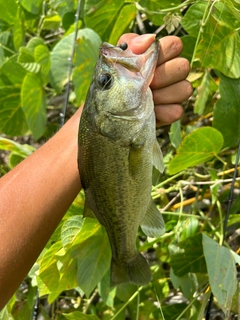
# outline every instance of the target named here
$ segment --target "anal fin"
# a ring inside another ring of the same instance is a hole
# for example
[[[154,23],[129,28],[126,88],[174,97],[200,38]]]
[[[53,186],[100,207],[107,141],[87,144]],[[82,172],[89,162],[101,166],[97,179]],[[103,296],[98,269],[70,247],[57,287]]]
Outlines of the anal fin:
[[[149,207],[143,220],[141,224],[142,231],[148,236],[153,238],[157,238],[161,236],[165,233],[165,224],[162,215],[156,206],[152,199],[151,200],[149,206]]]

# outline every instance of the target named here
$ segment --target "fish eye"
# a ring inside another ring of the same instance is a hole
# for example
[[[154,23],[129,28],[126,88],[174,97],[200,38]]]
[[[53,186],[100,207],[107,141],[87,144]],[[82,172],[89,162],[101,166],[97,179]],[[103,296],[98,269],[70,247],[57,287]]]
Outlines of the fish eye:
[[[109,89],[112,86],[113,80],[112,76],[108,73],[104,73],[99,76],[99,80],[98,81],[101,88],[105,90]]]

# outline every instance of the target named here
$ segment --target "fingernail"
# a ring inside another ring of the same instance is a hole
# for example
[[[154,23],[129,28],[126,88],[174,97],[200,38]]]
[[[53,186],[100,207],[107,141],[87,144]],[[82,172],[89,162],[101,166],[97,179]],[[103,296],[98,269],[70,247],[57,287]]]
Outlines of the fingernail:
[[[145,35],[141,35],[137,37],[133,40],[133,43],[138,45],[139,44],[143,44],[149,42],[147,43],[153,42],[156,36],[155,34],[143,34]]]

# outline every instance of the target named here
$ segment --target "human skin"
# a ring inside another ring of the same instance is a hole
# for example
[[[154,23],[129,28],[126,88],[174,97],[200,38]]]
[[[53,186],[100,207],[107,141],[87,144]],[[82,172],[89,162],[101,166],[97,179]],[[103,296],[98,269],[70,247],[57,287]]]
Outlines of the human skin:
[[[39,149],[0,179],[0,291],[0,311],[17,289],[34,263],[81,188],[77,162],[77,143],[78,129],[82,108],[79,108],[69,121],[48,141]],[[189,64],[187,60],[179,57],[182,49],[181,39],[170,36],[160,39],[160,54],[158,64],[151,86],[155,104],[155,111],[158,125],[168,124],[177,120],[182,116],[183,110],[180,103],[188,99],[192,92],[192,87],[186,79],[189,72]],[[125,34],[119,39],[119,43],[128,42],[128,48],[137,54],[144,52],[154,40],[154,34],[147,35]]]

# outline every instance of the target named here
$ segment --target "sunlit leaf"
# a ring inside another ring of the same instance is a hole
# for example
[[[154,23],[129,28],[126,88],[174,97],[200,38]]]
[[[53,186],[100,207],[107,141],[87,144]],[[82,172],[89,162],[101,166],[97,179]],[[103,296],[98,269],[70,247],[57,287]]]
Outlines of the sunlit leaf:
[[[48,249],[39,262],[40,266],[39,274],[37,278],[38,288],[39,286],[39,295],[41,296],[45,294],[49,294],[52,290],[53,291],[57,290],[59,281],[60,275],[59,271],[57,267],[57,262],[55,254],[62,248],[61,240],[51,246],[49,250]]]
[[[176,149],[178,148],[182,140],[181,135],[181,124],[179,119],[178,121],[174,122],[171,126],[169,135],[171,143]]]
[[[20,7],[18,9],[17,15],[15,19],[14,28],[14,39],[13,37],[14,45],[15,49],[18,50],[24,43],[25,39],[25,35],[24,20],[22,11]]]
[[[71,57],[74,37],[74,32],[59,41],[58,43],[54,48],[51,53],[51,62],[50,77],[50,81],[53,87],[60,93],[63,88],[63,86],[67,83],[68,79],[70,64],[69,58]],[[87,79],[89,78],[89,74],[92,75],[92,69],[89,70],[89,64],[91,65],[95,63],[96,59],[93,61],[91,60],[92,54],[95,58],[96,53],[92,53],[92,49],[93,51],[96,44],[98,50],[100,45],[100,40],[96,33],[92,30],[86,28],[78,31],[77,40],[80,44],[82,40],[88,42],[86,43],[91,44],[90,48],[86,49],[82,58],[82,55],[79,62],[82,65],[79,65],[75,60],[75,67],[83,68],[83,72],[81,76],[84,80],[84,71],[88,73]],[[86,91],[85,84],[80,81],[81,85],[81,89]],[[83,52],[77,45],[76,48],[77,52]],[[84,69],[84,64],[87,59],[88,65]],[[75,82],[77,81],[78,77],[75,77]],[[78,82],[77,85],[77,90],[81,90],[78,87]],[[87,86],[89,83],[87,81]]]
[[[44,18],[43,29],[50,30],[58,29],[61,23],[61,17],[58,15],[51,15],[53,16],[48,16]]]
[[[101,40],[97,34],[90,30],[86,33],[82,34],[77,41],[76,46],[75,56],[74,63],[75,67],[73,73],[73,82],[75,86],[75,89],[77,104],[80,105],[85,101],[88,89],[90,85],[95,65],[99,55],[99,49],[101,44]]]
[[[45,129],[46,123],[46,102],[45,93],[43,89],[41,80],[38,75],[33,74],[29,73],[26,76],[23,82],[21,94],[22,108],[25,114],[28,125],[35,139],[37,139],[41,137]]]
[[[111,251],[107,234],[104,231],[101,235],[97,236],[93,236],[89,238],[85,241],[79,245],[77,256],[78,262],[78,284],[80,288],[84,291],[88,297],[92,291],[108,270],[110,265]]]
[[[48,75],[50,70],[51,64],[50,57],[50,53],[46,45],[45,45],[39,44],[41,45],[36,46],[34,52],[34,57],[36,62],[41,65],[41,71],[46,78],[47,79],[46,83],[48,80]]]
[[[107,41],[111,33],[119,12],[124,3],[124,0],[117,0],[113,1],[109,0],[86,0],[84,4],[84,20],[87,27],[92,29],[99,34],[103,41]]]
[[[197,56],[201,61],[202,65],[207,68],[212,68],[216,69],[220,71],[225,75],[232,78],[240,78],[240,37],[237,29],[234,29],[233,27],[220,24],[213,16],[210,16],[205,28],[203,30],[202,40],[198,47],[198,51]]]
[[[14,0],[7,0],[9,1],[4,0],[0,0],[0,19],[5,21],[11,25],[12,24],[14,24],[15,20],[15,16],[17,12],[17,2]]]
[[[135,19],[136,15],[136,8],[134,4],[128,4],[123,7],[119,13],[112,29],[108,42],[115,45],[120,37],[127,29],[132,21]]]
[[[206,70],[201,83],[199,87],[198,88],[198,95],[197,93],[196,101],[194,107],[194,113],[196,113],[200,115],[204,112],[205,106],[209,96],[210,90],[210,75],[208,71]]]
[[[223,139],[221,133],[217,130],[213,128],[209,127],[203,127],[193,131],[185,137],[178,149],[175,157],[170,161],[169,166],[169,173],[174,174],[189,167],[197,165],[209,160],[215,156],[221,149],[223,145]]]
[[[181,24],[186,31],[187,31],[189,35],[195,38],[197,38],[200,29],[202,18],[203,20],[204,12],[207,6],[207,2],[203,1],[199,1],[190,6],[190,7],[182,19]]]
[[[214,107],[214,112],[213,125],[216,129],[220,131],[223,136],[224,140],[224,147],[231,147],[237,145],[240,140],[240,103],[239,105],[240,97],[240,79],[232,79],[228,78],[223,75],[220,75],[220,83],[219,87],[220,93],[220,99],[216,103]]]
[[[227,314],[230,310],[233,296],[236,291],[237,287],[237,281],[236,268],[234,258],[228,248],[221,246],[216,242],[207,236],[208,235],[203,234],[203,248],[204,254],[206,261],[209,278],[211,289],[214,295],[222,309]]]
[[[63,224],[61,233],[61,237],[63,245],[64,248],[66,249],[74,242],[75,238],[80,231],[83,223],[83,219],[82,216],[78,215],[77,216],[73,216],[71,217]]]

